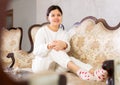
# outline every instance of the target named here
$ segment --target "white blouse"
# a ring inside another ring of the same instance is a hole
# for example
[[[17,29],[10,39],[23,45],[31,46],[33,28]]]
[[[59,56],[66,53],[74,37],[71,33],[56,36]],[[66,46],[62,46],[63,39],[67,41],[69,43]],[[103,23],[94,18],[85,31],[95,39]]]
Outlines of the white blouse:
[[[61,40],[66,42],[68,46],[64,51],[67,52],[70,50],[70,46],[69,41],[70,40],[69,35],[66,31],[61,28],[58,28],[60,29],[56,32],[53,31],[49,29],[47,25],[46,25],[42,27],[38,30],[38,31],[35,37],[35,40],[33,53],[34,55],[39,57],[43,57],[47,56],[47,55],[50,51],[47,47],[48,43],[52,42],[54,40]]]

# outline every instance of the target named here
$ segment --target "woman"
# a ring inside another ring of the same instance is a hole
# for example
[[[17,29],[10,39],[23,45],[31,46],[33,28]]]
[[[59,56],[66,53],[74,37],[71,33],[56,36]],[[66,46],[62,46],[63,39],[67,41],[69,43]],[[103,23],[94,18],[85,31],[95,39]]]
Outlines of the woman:
[[[67,54],[67,53],[70,49],[69,38],[69,36],[66,31],[61,28],[62,18],[63,13],[60,7],[55,5],[53,5],[49,7],[47,11],[47,18],[49,22],[49,24],[44,26],[39,29],[35,37],[34,50],[33,52],[35,56],[35,59],[33,60],[32,67],[33,72],[38,72],[46,70],[48,70],[51,64],[51,63],[55,62],[56,63],[61,67],[67,71],[68,70],[69,70],[78,75],[81,79],[86,80],[99,80],[101,81],[105,79],[106,77],[106,71],[102,70],[104,69],[96,70],[94,71],[91,65],[83,63],[80,61],[72,57],[69,57]]]

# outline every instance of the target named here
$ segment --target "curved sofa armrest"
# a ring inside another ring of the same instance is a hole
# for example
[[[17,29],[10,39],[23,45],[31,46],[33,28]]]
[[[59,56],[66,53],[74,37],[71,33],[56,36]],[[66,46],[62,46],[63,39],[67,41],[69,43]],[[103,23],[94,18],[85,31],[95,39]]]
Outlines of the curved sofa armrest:
[[[9,67],[10,68],[12,68],[13,67],[15,62],[14,53],[8,53],[7,58],[11,58],[12,62]]]

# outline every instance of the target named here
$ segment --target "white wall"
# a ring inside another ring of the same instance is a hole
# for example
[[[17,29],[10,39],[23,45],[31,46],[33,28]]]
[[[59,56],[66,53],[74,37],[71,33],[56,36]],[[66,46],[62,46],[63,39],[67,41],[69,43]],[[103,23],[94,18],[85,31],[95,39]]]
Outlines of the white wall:
[[[13,19],[14,23],[13,21],[14,27],[22,27],[23,29],[23,34],[24,36],[23,37],[22,48],[27,51],[30,49],[30,43],[28,37],[28,28],[32,25],[36,23],[36,0],[13,0],[12,6],[9,7],[12,8],[13,8]]]
[[[106,19],[108,23],[112,26],[113,26],[119,23],[120,21],[120,9],[119,11],[120,5],[120,0],[14,0],[13,4],[14,18],[14,26],[21,26],[24,30],[24,37],[23,41],[24,41],[22,46],[24,50],[29,50],[30,46],[27,35],[28,27],[35,23],[42,23],[46,21],[46,12],[48,7],[53,4],[57,4],[58,5],[62,8],[63,12],[63,23],[67,30],[76,22],[81,20],[82,19],[87,16],[93,16],[97,18],[102,18]]]
[[[106,19],[108,23],[112,26],[113,26],[119,23],[120,21],[120,9],[119,11],[120,5],[119,6],[120,0],[37,0],[37,8],[40,8],[38,9],[37,10],[37,23],[44,22],[46,19],[45,14],[46,16],[46,11],[49,6],[53,4],[59,4],[62,9],[64,14],[63,18],[63,22],[66,28],[69,29],[73,23],[77,22],[75,21],[80,21],[82,19],[87,16],[95,16],[97,18],[102,18]]]

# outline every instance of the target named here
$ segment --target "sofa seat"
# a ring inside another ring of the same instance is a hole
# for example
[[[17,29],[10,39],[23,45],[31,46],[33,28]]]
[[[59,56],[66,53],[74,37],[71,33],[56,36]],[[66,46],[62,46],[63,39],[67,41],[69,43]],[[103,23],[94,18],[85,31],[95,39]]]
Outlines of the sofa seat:
[[[33,53],[32,52],[30,53],[27,52],[22,50],[17,50],[12,53],[14,53],[15,63],[13,68],[31,68],[32,64],[32,60],[34,57]]]

